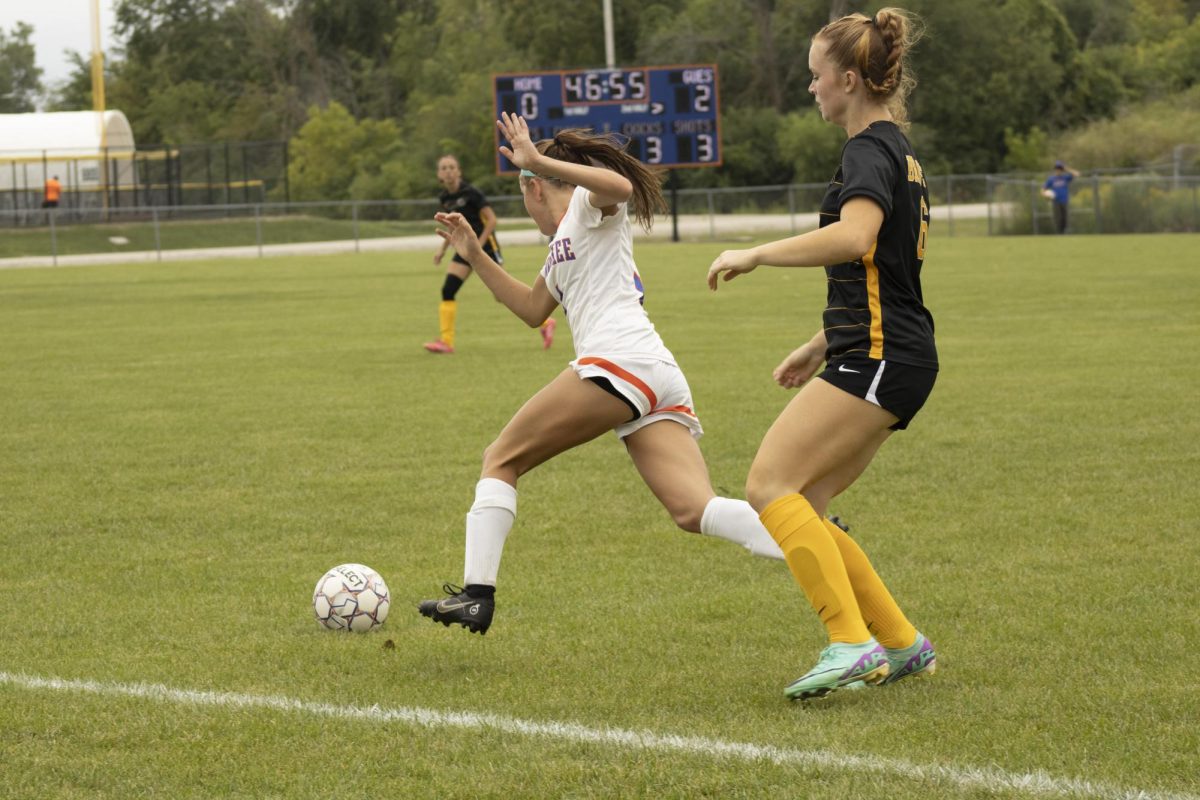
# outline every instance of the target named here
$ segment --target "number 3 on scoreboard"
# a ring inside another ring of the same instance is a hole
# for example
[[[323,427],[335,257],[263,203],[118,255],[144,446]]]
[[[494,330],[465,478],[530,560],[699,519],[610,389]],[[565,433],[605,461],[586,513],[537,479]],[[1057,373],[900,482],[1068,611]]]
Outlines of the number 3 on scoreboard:
[[[662,159],[662,142],[660,137],[651,135],[644,138],[645,144],[645,162],[651,164],[660,163]]]

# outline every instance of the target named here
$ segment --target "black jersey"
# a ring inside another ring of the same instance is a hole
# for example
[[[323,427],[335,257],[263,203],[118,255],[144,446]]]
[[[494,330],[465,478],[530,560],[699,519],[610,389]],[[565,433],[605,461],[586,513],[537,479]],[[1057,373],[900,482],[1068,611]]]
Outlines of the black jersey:
[[[861,259],[826,267],[828,291],[823,321],[827,342],[827,360],[850,352],[863,353],[871,358],[936,369],[938,365],[932,316],[924,306],[920,278],[929,219],[929,196],[922,170],[906,137],[894,123],[880,120],[848,140],[843,149],[839,168],[821,204],[820,227],[839,221],[841,207],[853,197],[868,197],[882,208],[885,218],[874,244]]]
[[[481,214],[482,209],[490,205],[484,194],[473,186],[465,182],[460,182],[458,191],[453,193],[444,190],[439,197],[442,210],[447,213],[457,212],[464,216],[477,236],[483,231],[484,225]]]

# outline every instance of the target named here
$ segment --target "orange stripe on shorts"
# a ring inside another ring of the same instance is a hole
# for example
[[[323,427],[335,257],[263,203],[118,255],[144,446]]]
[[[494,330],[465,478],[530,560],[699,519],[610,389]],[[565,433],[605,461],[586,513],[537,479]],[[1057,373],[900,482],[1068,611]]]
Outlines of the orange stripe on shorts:
[[[697,417],[693,410],[686,406],[682,405],[675,405],[661,408],[657,408],[649,413],[653,414],[671,412],[676,412],[685,414],[694,418]]]
[[[632,385],[644,394],[648,400],[652,409],[657,405],[657,397],[651,388],[636,376],[608,360],[596,357],[579,358],[578,363],[582,365],[595,365],[611,373]]]

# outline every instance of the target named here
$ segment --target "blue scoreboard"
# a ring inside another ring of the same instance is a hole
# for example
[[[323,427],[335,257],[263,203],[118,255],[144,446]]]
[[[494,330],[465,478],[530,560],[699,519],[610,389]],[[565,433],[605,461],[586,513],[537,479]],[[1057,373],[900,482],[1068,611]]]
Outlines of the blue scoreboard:
[[[552,138],[556,132],[569,128],[590,128],[598,132],[614,132],[628,142],[628,151],[645,163],[664,167],[719,166],[722,162],[720,145],[718,81],[716,64],[699,65],[579,70],[495,75],[494,82],[496,117],[503,111],[525,116],[533,140]],[[519,170],[497,152],[497,174],[513,174]]]

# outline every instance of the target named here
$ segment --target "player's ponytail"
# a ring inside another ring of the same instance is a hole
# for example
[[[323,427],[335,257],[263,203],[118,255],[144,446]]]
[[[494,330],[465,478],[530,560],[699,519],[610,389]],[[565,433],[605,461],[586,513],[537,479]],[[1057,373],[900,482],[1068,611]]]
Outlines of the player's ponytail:
[[[889,7],[878,10],[873,19],[858,13],[845,16],[824,26],[813,38],[826,43],[828,58],[840,69],[857,71],[870,95],[885,102],[895,122],[907,128],[907,98],[917,83],[909,62],[909,52],[921,35],[919,20],[915,15],[902,9]]]
[[[628,153],[618,139],[612,134],[598,134],[586,129],[575,128],[560,131],[551,139],[541,140],[535,144],[539,152],[556,160],[605,168],[620,174],[629,180],[634,188],[630,204],[634,217],[645,230],[650,231],[655,213],[664,213],[668,208],[662,193],[662,172],[646,165]]]

